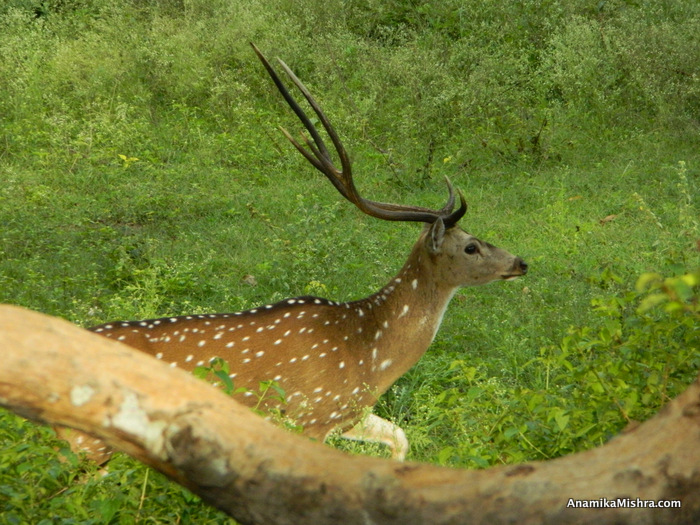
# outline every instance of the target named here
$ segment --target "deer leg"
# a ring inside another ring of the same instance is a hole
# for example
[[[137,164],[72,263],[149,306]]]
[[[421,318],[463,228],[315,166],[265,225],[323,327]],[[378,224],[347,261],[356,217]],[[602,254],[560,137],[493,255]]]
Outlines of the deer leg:
[[[383,444],[389,447],[393,459],[400,461],[404,460],[409,448],[407,439],[403,430],[399,426],[374,414],[370,413],[352,428],[341,435],[342,438],[359,441],[376,442]]]
[[[112,458],[113,450],[102,441],[89,435],[77,430],[59,426],[54,426],[53,428],[58,438],[62,439],[68,442],[72,451],[77,455],[83,453],[91,460],[95,462],[99,466],[98,473],[101,477],[107,473],[107,467],[104,465]]]

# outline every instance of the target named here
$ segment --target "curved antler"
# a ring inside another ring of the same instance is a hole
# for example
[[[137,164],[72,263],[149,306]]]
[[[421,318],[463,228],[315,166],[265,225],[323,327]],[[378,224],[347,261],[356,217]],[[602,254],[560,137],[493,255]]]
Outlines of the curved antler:
[[[435,210],[418,206],[411,206],[373,201],[361,197],[354,184],[351,167],[351,162],[347,153],[333,127],[309,91],[284,62],[278,58],[281,67],[304,96],[318,117],[331,140],[340,159],[341,169],[336,168],[318,131],[306,114],[289,92],[265,57],[252,42],[251,45],[278,89],[311,136],[312,141],[302,133],[302,138],[307,147],[302,146],[285,129],[281,128],[286,137],[311,164],[328,178],[335,188],[348,200],[364,213],[376,218],[395,221],[410,221],[432,223],[439,219],[443,220],[446,228],[453,227],[466,212],[467,206],[462,192],[458,190],[461,205],[453,212],[455,201],[454,189],[449,179],[445,177],[449,193],[447,202],[441,210]]]

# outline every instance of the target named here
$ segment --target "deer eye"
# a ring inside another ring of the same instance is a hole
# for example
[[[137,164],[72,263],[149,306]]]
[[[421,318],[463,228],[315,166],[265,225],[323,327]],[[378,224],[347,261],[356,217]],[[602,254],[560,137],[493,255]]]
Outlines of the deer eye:
[[[477,253],[478,249],[476,245],[477,244],[469,244],[465,247],[464,252],[470,255]]]

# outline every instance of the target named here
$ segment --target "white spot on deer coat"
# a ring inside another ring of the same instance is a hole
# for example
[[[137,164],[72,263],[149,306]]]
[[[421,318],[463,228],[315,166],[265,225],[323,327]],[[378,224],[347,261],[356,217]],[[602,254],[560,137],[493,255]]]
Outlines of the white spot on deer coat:
[[[391,359],[386,359],[380,363],[379,368],[382,371],[387,369],[393,362]]]

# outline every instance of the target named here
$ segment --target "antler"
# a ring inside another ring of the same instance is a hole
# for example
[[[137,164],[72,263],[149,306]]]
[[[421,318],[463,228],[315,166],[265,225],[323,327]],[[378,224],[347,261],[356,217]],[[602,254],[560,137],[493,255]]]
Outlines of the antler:
[[[395,221],[411,221],[432,223],[439,219],[443,220],[446,228],[453,227],[466,212],[467,206],[463,193],[459,189],[460,207],[453,212],[455,202],[454,189],[449,179],[445,177],[449,194],[447,202],[441,210],[435,210],[418,206],[411,206],[371,201],[360,196],[353,182],[350,159],[333,127],[309,91],[284,62],[278,59],[283,70],[302,93],[318,117],[331,140],[340,159],[341,169],[336,168],[321,136],[306,114],[289,92],[265,57],[252,42],[251,45],[280,92],[311,136],[313,140],[302,134],[302,138],[308,149],[301,145],[282,127],[283,133],[303,156],[317,169],[324,174],[341,194],[363,212],[373,217]]]

